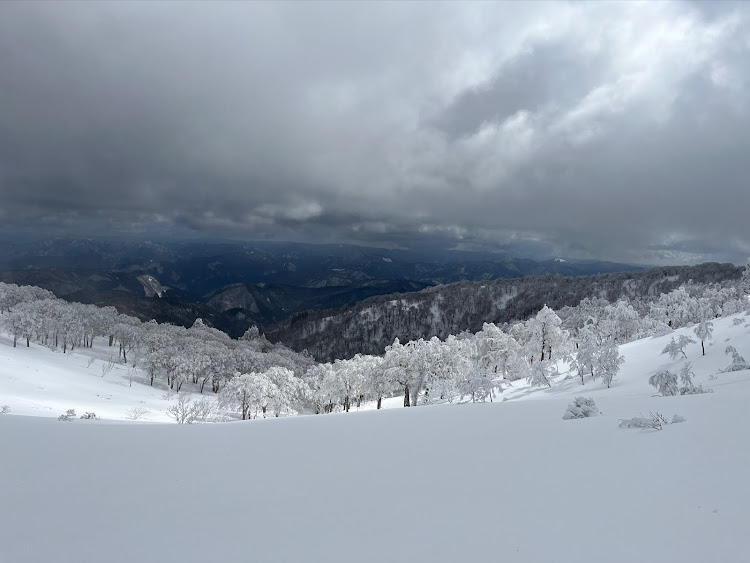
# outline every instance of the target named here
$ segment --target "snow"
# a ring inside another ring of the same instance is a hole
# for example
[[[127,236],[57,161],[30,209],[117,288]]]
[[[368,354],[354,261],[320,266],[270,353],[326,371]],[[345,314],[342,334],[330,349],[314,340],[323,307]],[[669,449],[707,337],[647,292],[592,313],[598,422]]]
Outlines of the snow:
[[[59,349],[55,351],[31,342],[29,349],[21,339],[17,348],[12,348],[12,338],[0,333],[0,405],[9,405],[12,414],[57,418],[61,414],[72,407],[79,415],[91,410],[101,418],[109,420],[126,420],[129,409],[138,408],[149,410],[142,420],[168,422],[166,411],[174,400],[174,393],[169,393],[162,381],[150,387],[146,374],[117,362],[117,347],[109,348],[104,339],[95,340],[94,349],[79,349],[65,354]],[[102,365],[108,366],[110,355],[114,355],[114,366],[102,377]],[[132,386],[129,384],[132,370]]]
[[[518,296],[519,292],[519,287],[512,287],[496,300],[495,305],[496,309],[500,310],[505,308],[510,301]]]
[[[191,426],[86,420],[59,422],[52,418],[68,408],[94,410],[108,420],[141,401],[154,413],[165,409],[161,391],[136,382],[127,387],[127,372],[111,372],[102,379],[82,354],[63,355],[38,347],[12,349],[7,338],[0,339],[0,404],[11,404],[14,414],[0,416],[3,462],[0,483],[0,561],[9,563],[107,561],[401,561],[626,562],[641,561],[690,562],[750,560],[750,536],[746,531],[750,510],[746,410],[750,400],[750,371],[717,373],[732,362],[723,349],[731,343],[744,356],[750,355],[750,328],[719,319],[704,358],[697,343],[685,348],[696,374],[695,381],[715,393],[660,398],[647,381],[659,369],[678,371],[684,362],[659,354],[672,335],[622,345],[626,361],[612,387],[568,377],[564,365],[552,389],[534,390],[519,382],[494,403],[438,406]],[[653,411],[687,420],[656,431],[619,428],[619,421]],[[576,396],[594,397],[602,416],[564,421],[562,415]],[[692,326],[672,333],[691,335]]]
[[[514,382],[514,387],[503,395],[504,400],[533,400],[563,398],[569,402],[577,395],[592,396],[600,406],[599,400],[620,399],[625,396],[633,399],[650,397],[658,392],[647,383],[650,376],[660,370],[668,370],[678,373],[686,361],[692,362],[696,375],[695,384],[710,388],[732,380],[731,374],[720,374],[717,380],[710,379],[732,363],[732,358],[723,352],[727,345],[734,344],[740,354],[750,354],[750,326],[732,324],[735,318],[746,318],[742,313],[714,321],[714,339],[706,341],[706,356],[702,356],[700,342],[687,345],[685,349],[687,358],[670,359],[668,354],[660,354],[673,337],[677,339],[681,336],[694,337],[694,326],[684,327],[659,338],[649,338],[628,343],[619,347],[625,361],[614,381],[612,390],[598,382],[592,382],[587,377],[585,385],[581,385],[580,379],[574,374],[566,374],[567,366],[561,363],[560,370],[564,377],[558,379],[551,389],[532,389],[525,382]],[[750,377],[750,372],[745,371],[742,381]]]

